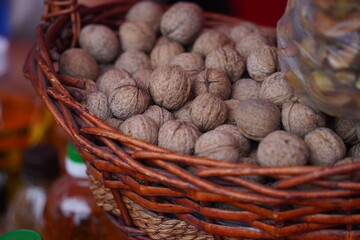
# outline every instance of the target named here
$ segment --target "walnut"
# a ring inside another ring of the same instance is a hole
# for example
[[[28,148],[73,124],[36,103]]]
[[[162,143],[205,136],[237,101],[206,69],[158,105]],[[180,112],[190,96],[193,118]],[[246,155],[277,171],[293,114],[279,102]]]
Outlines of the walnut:
[[[246,60],[250,52],[254,51],[257,49],[262,47],[263,46],[268,44],[268,40],[262,34],[258,32],[252,32],[243,37],[241,40],[236,42],[236,46],[235,47],[236,49],[242,57]]]
[[[178,43],[174,42],[165,42],[154,47],[150,55],[151,64],[153,69],[164,66],[164,65],[168,65],[173,58],[178,55],[185,52],[184,48]]]
[[[231,43],[231,40],[224,34],[218,31],[211,29],[203,32],[196,40],[193,46],[192,51],[193,52],[199,53],[203,56],[205,57],[212,51],[220,47],[227,45]]]
[[[156,32],[158,31],[163,13],[163,11],[160,5],[154,2],[150,1],[142,1],[135,4],[130,8],[125,17],[126,21],[138,21],[145,22],[151,26],[155,31]]]
[[[154,30],[151,26],[144,22],[126,22],[119,26],[121,27],[119,29],[120,40],[123,50],[127,51],[130,50],[137,50],[145,52],[150,52],[155,42],[156,38],[156,34]]]
[[[217,69],[226,73],[231,82],[234,82],[240,78],[244,71],[245,67],[245,62],[241,55],[233,48],[230,46],[225,46],[214,50],[209,53],[206,58],[205,63],[205,67],[208,68],[212,68]]]
[[[122,80],[131,78],[131,76],[128,72],[124,70],[120,70],[112,69],[113,70],[109,70],[103,74],[103,75],[98,78],[97,83],[96,81],[99,90],[109,95],[111,91],[118,87]]]
[[[227,120],[228,110],[226,105],[224,101],[220,98],[212,94],[208,93],[204,93],[196,97],[193,101],[191,105],[191,119],[194,124],[198,127],[201,132],[205,132],[213,129],[218,126],[222,124]]]
[[[79,45],[91,54],[97,62],[102,63],[108,63],[114,60],[117,56],[120,50],[120,44],[119,40],[114,32],[108,27],[104,25],[96,24],[88,24],[82,28],[79,37]]]
[[[257,154],[258,163],[262,166],[301,166],[306,164],[309,157],[309,151],[304,141],[299,137],[291,133],[282,130],[278,130],[271,133],[262,139],[258,147]]]
[[[145,111],[148,107],[150,103],[150,98],[149,94],[145,89],[145,87],[134,79],[126,79],[121,81],[123,84],[118,85],[110,94],[108,99],[109,99],[110,106],[111,110],[115,117],[119,119],[124,120],[134,115],[140,114]]]
[[[155,69],[151,75],[151,80],[149,84],[149,91],[153,100],[156,104],[169,110],[176,110],[180,108],[186,101],[190,93],[191,85],[189,77],[187,73],[180,66],[176,65],[169,65]]]
[[[100,118],[100,119],[105,121],[108,118],[112,115],[110,110],[107,96],[105,93],[98,91],[91,93],[88,95],[86,97],[82,102],[82,103],[89,111],[93,113]]]
[[[359,143],[355,145],[354,145],[350,148],[348,152],[348,156],[353,158],[354,159],[360,159],[360,145]]]
[[[277,72],[273,74],[265,78],[265,79],[261,84],[261,86],[259,92],[259,98],[267,99],[279,106],[281,106],[286,102],[290,101],[294,96],[294,92],[293,90],[284,78],[281,72]]]
[[[150,117],[143,115],[139,114],[141,115],[135,115],[125,120],[121,125],[119,130],[123,133],[130,136],[150,143],[156,145],[157,143],[158,137],[158,133],[159,129],[157,124]]]
[[[133,74],[133,78],[134,78],[139,81],[144,85],[146,89],[148,89],[151,75],[152,74],[152,70],[148,69],[140,69]]]
[[[148,116],[154,120],[158,126],[159,127],[160,127],[166,122],[170,120],[174,120],[174,117],[172,113],[167,110],[156,105],[152,105],[142,114]]]
[[[195,147],[195,155],[198,156],[213,159],[226,161],[233,162],[237,162],[239,158],[238,144],[235,137],[233,135],[221,130],[213,130],[207,132],[200,136],[196,142]]]
[[[192,84],[192,91],[194,92],[195,96],[197,96],[204,93],[211,93],[219,97],[224,100],[229,98],[231,93],[231,83],[227,76],[224,72],[214,69],[210,69],[208,68],[203,71],[194,77]]]
[[[240,100],[244,100],[252,98],[259,98],[259,92],[261,85],[260,83],[249,78],[242,78],[244,79],[240,79],[237,81],[232,85],[232,89],[231,98],[234,99]]]
[[[236,125],[236,109],[239,105],[240,101],[235,99],[228,99],[230,100],[226,100],[225,103],[227,105],[228,111],[228,118],[226,123],[234,125]]]
[[[246,137],[253,140],[258,141],[262,139],[270,133],[276,130],[280,127],[280,111],[278,107],[274,104],[268,100],[260,99],[249,99],[242,101],[240,101],[238,106],[235,111],[235,119],[240,132]]]
[[[111,118],[106,119],[106,123],[110,125],[112,127],[118,130],[119,130],[121,125],[124,121],[113,117],[109,117]]]
[[[312,165],[323,166],[331,166],[341,159],[345,157],[346,151],[346,147],[344,143],[340,137],[332,130],[328,128],[316,128],[316,129],[308,133],[304,138],[307,145],[310,150],[310,161]]]
[[[243,136],[235,125],[228,124],[224,124],[215,128],[214,130],[221,130],[227,132],[231,134],[235,137],[238,144],[239,152],[239,156],[241,157],[247,157],[250,151],[251,144],[249,140]]]
[[[253,79],[258,81],[262,81],[273,73],[278,69],[278,64],[279,66],[277,51],[276,47],[265,45],[263,46],[250,52],[246,60],[246,62],[247,70],[249,74]]]
[[[345,143],[354,144],[358,143],[359,141],[357,137],[356,126],[356,121],[354,120],[342,118],[336,118],[334,122],[334,131],[342,138]]]
[[[189,155],[194,153],[195,144],[197,140],[201,134],[197,127],[191,123],[177,120],[170,120],[163,124],[159,130],[158,141],[158,145],[171,151],[179,153]]]
[[[95,60],[88,52],[83,49],[79,48],[70,48],[63,52],[60,57],[59,62],[59,69],[60,73],[66,75],[77,78],[85,78],[89,79],[94,80],[96,79],[99,73],[99,69],[97,64]]]
[[[176,56],[171,60],[170,65],[178,65],[182,67],[189,75],[190,78],[193,79],[195,75],[199,73],[204,69],[205,65],[204,60],[200,54],[196,53],[195,53],[185,52],[187,53],[182,53]]]
[[[183,45],[186,45],[190,43],[195,39],[202,27],[203,21],[203,12],[201,8],[197,4],[185,2],[179,2],[172,5],[164,14],[161,20],[160,27],[161,32],[164,36],[172,41],[175,41]]]
[[[300,103],[294,102],[289,102],[284,104],[283,104],[281,116],[284,129],[295,134],[299,136],[304,136],[311,131],[316,128],[325,126],[326,122],[325,116],[320,112],[314,110],[306,105]]]
[[[259,28],[255,24],[248,22],[243,22],[239,24],[230,29],[230,37],[234,43],[241,41],[246,35],[247,35],[254,32],[260,32]]]
[[[141,51],[135,50],[130,50],[121,54],[117,60],[116,59],[115,65],[114,65],[116,69],[121,69],[125,70],[131,74],[133,74],[139,70],[144,69],[151,69],[150,59],[148,55]]]
[[[186,102],[181,108],[173,112],[174,117],[179,120],[189,122],[191,122],[191,105],[193,101],[194,100],[189,100],[191,101]]]

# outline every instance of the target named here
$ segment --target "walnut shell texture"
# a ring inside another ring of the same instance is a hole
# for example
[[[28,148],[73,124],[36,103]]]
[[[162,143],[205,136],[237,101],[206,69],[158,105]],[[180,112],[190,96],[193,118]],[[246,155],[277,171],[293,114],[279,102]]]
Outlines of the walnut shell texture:
[[[231,83],[227,76],[224,72],[214,69],[210,69],[208,68],[203,71],[194,77],[192,84],[192,90],[196,96],[197,96],[204,93],[211,93],[219,97],[224,100],[229,98],[231,93]]]
[[[82,103],[89,111],[93,113],[101,119],[105,121],[108,118],[112,116],[109,106],[107,95],[105,93],[98,91],[96,91],[86,96],[86,97]]]
[[[197,127],[191,123],[177,120],[169,120],[160,127],[158,138],[158,145],[171,151],[176,152],[182,154],[193,154],[194,152],[195,143],[201,134]]]
[[[151,75],[151,80],[149,84],[149,91],[153,100],[156,104],[169,110],[174,110],[178,109],[185,103],[188,98],[191,89],[191,85],[189,77],[187,73],[180,66],[176,65],[170,65],[156,68]]]
[[[322,128],[317,128],[307,134],[304,138],[305,141],[310,150],[310,161],[312,165],[321,166],[332,166],[338,161],[344,158],[346,154],[346,147],[344,143],[340,137],[332,130],[328,128]]]
[[[191,107],[193,100],[189,100],[191,101],[188,101],[179,109],[175,111],[173,111],[173,114],[176,119],[183,121],[191,122]]]
[[[228,110],[226,105],[224,101],[220,98],[214,95],[209,93],[205,93],[198,96],[194,99],[191,105],[191,119],[194,124],[198,127],[201,132],[205,132],[213,129],[218,126],[222,124],[227,120]]]
[[[238,106],[240,102],[240,100],[232,99],[228,99],[230,100],[226,100],[225,103],[227,105],[228,111],[228,118],[226,123],[234,125],[236,125],[236,109]]]
[[[231,98],[233,99],[240,100],[244,100],[254,98],[259,98],[259,92],[261,85],[260,83],[250,78],[243,78],[238,80],[232,85],[232,89]]]
[[[236,42],[236,46],[235,47],[236,49],[243,58],[245,59],[249,56],[250,52],[254,51],[262,47],[263,46],[268,44],[268,40],[260,33],[256,31],[246,35],[240,40]]]
[[[117,60],[116,59],[115,65],[114,65],[116,69],[121,69],[125,70],[131,74],[133,74],[138,71],[142,69],[151,69],[151,65],[149,56],[143,52],[142,51],[134,50],[130,50],[121,54]]]
[[[165,109],[156,105],[152,105],[142,114],[148,116],[154,120],[159,127],[160,127],[166,122],[170,120],[174,120],[175,119],[172,113]]]
[[[202,56],[206,56],[212,51],[220,47],[227,45],[231,43],[231,40],[224,34],[218,31],[210,29],[211,30],[206,30],[202,33],[200,35],[196,40],[191,51],[201,54]]]
[[[277,72],[273,74],[265,78],[265,79],[261,84],[261,86],[259,92],[259,97],[265,99],[267,99],[279,106],[282,106],[285,102],[289,102],[294,96],[294,92],[293,90],[284,78],[282,74],[279,72]]]
[[[308,160],[309,156],[309,151],[304,141],[299,137],[291,133],[282,130],[278,130],[271,133],[264,138],[260,143],[257,151],[257,155],[258,163],[262,166],[301,166],[306,164]]]
[[[280,111],[278,107],[269,100],[259,99],[249,99],[242,101],[240,101],[235,113],[235,118],[239,131],[246,137],[253,140],[258,141],[262,139],[272,132],[276,130],[280,127]]]
[[[165,42],[161,44],[159,44],[153,48],[150,54],[150,58],[151,64],[153,69],[163,66],[168,65],[174,57],[180,54],[185,52],[184,48],[178,43],[176,42]]]
[[[99,90],[107,94],[108,95],[117,87],[121,84],[122,80],[131,78],[131,74],[124,70],[115,69],[111,69],[111,70],[106,71],[103,75],[99,77],[96,83],[98,87]]]
[[[357,137],[356,126],[356,121],[351,119],[340,118],[336,118],[334,122],[334,131],[342,138],[345,143],[354,144],[358,143],[359,141]]]
[[[139,115],[135,115],[125,120],[121,125],[119,130],[123,133],[130,136],[156,145],[157,143],[158,135],[158,131],[159,129],[157,124],[150,117],[140,114]]]
[[[172,41],[176,41],[183,45],[186,45],[192,42],[196,37],[201,29],[203,22],[203,12],[201,8],[197,4],[185,2],[179,2],[172,5],[164,14],[161,20],[160,27],[161,34]]]
[[[277,50],[276,47],[265,45],[249,53],[248,58],[247,56],[246,62],[247,70],[249,74],[253,79],[258,81],[262,81],[268,76],[269,76],[277,70],[279,65],[278,60]]]
[[[123,50],[127,51],[130,50],[137,50],[146,52],[150,52],[155,42],[156,38],[156,34],[154,30],[150,25],[145,22],[136,21],[134,22],[126,22],[120,25],[119,31],[120,39]]]
[[[135,4],[130,8],[125,17],[126,21],[138,21],[145,22],[151,26],[155,31],[156,33],[159,28],[161,20],[161,18],[163,14],[163,10],[160,5],[152,1],[140,1]]]
[[[243,73],[245,69],[245,63],[244,59],[235,49],[230,46],[225,46],[216,49],[210,52],[207,56],[205,62],[205,67],[208,68],[212,68],[217,69],[226,73],[231,82],[234,82],[240,78]]]
[[[195,145],[195,155],[202,157],[219,160],[234,162],[238,161],[239,157],[238,142],[237,144],[236,139],[233,135],[221,130],[213,130],[205,133],[200,136]]]
[[[235,125],[228,124],[224,124],[215,128],[214,130],[221,130],[229,133],[234,135],[233,136],[236,138],[238,144],[239,150],[239,156],[241,157],[247,157],[250,151],[251,143],[248,139],[243,136]]]
[[[201,55],[197,53],[193,53],[187,52],[186,53],[182,53],[176,56],[171,60],[170,65],[178,65],[182,67],[189,75],[191,79],[197,74],[201,72],[205,67],[204,59],[203,59]]]

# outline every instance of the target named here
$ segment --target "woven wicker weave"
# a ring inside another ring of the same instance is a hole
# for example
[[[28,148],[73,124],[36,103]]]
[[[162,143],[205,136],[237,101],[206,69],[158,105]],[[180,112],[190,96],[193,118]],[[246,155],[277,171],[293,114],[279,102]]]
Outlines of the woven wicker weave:
[[[46,11],[42,22],[37,29],[37,43],[29,53],[24,66],[24,74],[31,82],[45,105],[85,158],[94,195],[99,204],[107,212],[115,225],[131,239],[277,239],[308,240],[337,239],[360,239],[360,216],[358,212],[360,207],[360,162],[331,168],[310,166],[294,167],[258,167],[200,158],[172,153],[161,148],[119,133],[86,109],[78,102],[81,97],[79,89],[84,89],[85,81],[61,75],[57,71],[57,62],[62,51],[76,45],[80,24],[97,23],[105,24],[115,29],[122,23],[125,13],[134,2],[125,0],[92,8],[77,5],[75,0],[66,1],[46,1]],[[215,26],[224,24],[233,25],[239,23],[239,19],[212,13],[206,13],[206,26]],[[261,175],[273,180],[271,184],[264,185],[241,178],[242,175]],[[178,166],[185,166],[196,170],[192,173]],[[314,185],[309,191],[299,185]],[[340,180],[333,180],[335,175],[344,175]]]

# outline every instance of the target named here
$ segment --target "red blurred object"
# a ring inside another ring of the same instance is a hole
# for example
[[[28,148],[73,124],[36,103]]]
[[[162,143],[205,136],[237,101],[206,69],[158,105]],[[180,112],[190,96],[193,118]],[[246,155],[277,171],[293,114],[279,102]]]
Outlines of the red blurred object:
[[[275,27],[278,21],[282,16],[285,10],[287,0],[277,0],[273,1],[263,0],[229,0],[229,13],[242,19],[256,23],[260,25],[269,26]]]

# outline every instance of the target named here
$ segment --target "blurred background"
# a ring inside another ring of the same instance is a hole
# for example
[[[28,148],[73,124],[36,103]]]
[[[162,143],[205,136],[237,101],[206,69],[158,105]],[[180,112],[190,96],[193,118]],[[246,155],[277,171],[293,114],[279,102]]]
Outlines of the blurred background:
[[[23,151],[30,146],[42,143],[51,144],[59,150],[59,159],[64,159],[64,153],[66,138],[64,133],[56,124],[41,102],[30,83],[22,75],[22,67],[27,54],[36,41],[36,27],[40,22],[44,7],[44,0],[0,0],[0,235],[5,225],[3,216],[6,208],[6,203],[9,203],[21,183],[19,172],[21,168]],[[266,1],[260,0],[193,0],[205,10],[230,15],[265,26],[275,27],[278,20],[283,14],[287,0]],[[78,0],[79,3],[91,6],[101,3],[112,2],[117,0]],[[174,4],[176,0],[156,0],[165,4]]]

